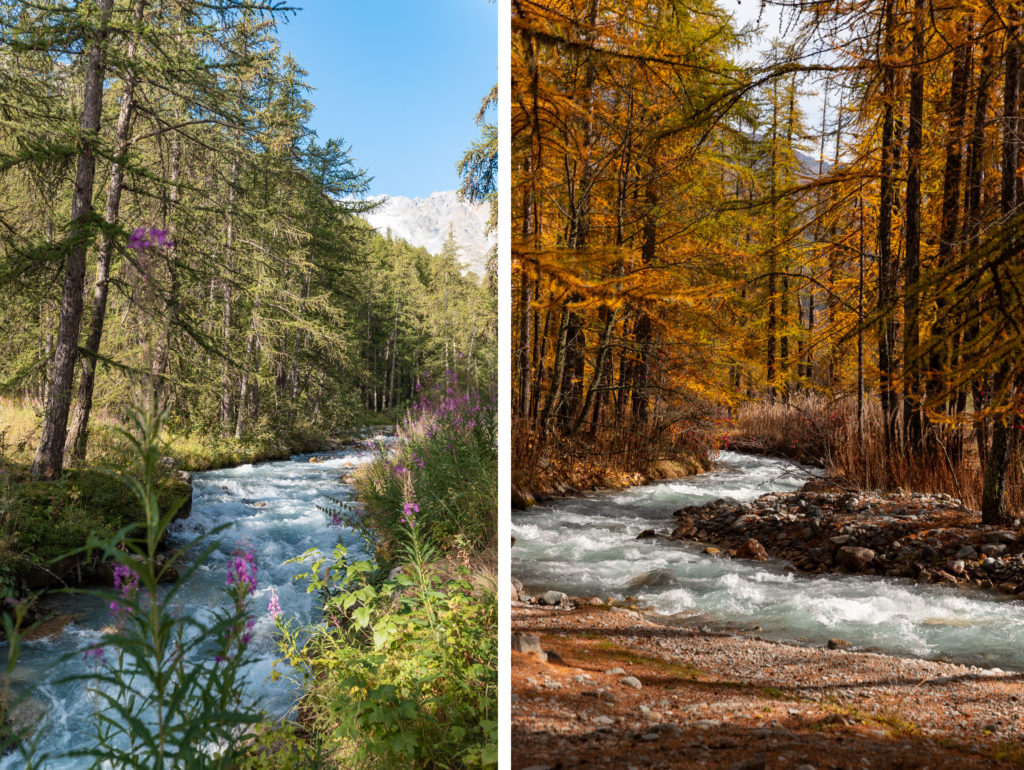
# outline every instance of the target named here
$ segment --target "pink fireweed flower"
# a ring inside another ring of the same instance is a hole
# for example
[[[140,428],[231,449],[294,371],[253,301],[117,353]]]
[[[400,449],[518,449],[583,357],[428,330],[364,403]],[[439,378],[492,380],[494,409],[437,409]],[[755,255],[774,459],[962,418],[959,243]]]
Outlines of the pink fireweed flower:
[[[254,552],[241,549],[236,549],[228,566],[226,585],[239,587],[243,597],[255,593],[257,586],[257,568]]]
[[[281,616],[282,612],[278,596],[275,589],[271,589],[271,598],[268,607],[268,612],[275,621]]]
[[[134,601],[137,595],[139,578],[137,573],[126,565],[119,564],[114,567],[113,573],[114,581],[114,588],[119,597],[111,602],[109,607],[112,614],[118,621],[122,620],[124,615],[130,612],[130,603]]]
[[[164,248],[169,246],[170,242],[167,237],[167,231],[155,228],[150,228],[140,227],[135,229],[129,238],[128,247],[134,250],[139,251],[145,250],[154,247]]]
[[[90,666],[95,666],[97,667],[105,661],[105,652],[103,646],[99,644],[97,644],[86,648],[83,652],[83,657]]]
[[[255,624],[254,619],[250,618],[246,622],[245,626],[247,631],[242,635],[241,641],[243,646],[248,645],[251,640],[252,634],[252,630]]]
[[[411,527],[415,527],[415,520],[414,513],[419,513],[419,508],[418,504],[410,502],[405,502],[403,505],[403,512],[401,518],[402,523]]]

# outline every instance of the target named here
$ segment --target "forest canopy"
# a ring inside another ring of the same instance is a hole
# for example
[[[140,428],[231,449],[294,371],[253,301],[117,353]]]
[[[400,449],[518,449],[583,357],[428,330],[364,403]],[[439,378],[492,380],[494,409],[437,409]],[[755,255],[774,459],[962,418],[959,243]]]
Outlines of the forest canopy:
[[[494,298],[483,278],[462,272],[454,238],[436,256],[374,231],[358,215],[372,207],[364,199],[371,176],[342,138],[321,138],[309,127],[313,106],[305,72],[293,56],[282,54],[274,30],[288,10],[283,3],[248,0],[123,0],[8,2],[0,3],[0,269],[6,302],[0,313],[0,384],[3,394],[36,407],[43,418],[40,434],[6,437],[36,447],[33,475],[47,479],[86,459],[90,425],[98,414],[117,422],[131,403],[154,401],[171,409],[170,425],[183,432],[243,440],[255,436],[286,437],[315,426],[339,429],[353,424],[364,410],[388,411],[413,397],[418,387],[453,370],[468,387],[488,386],[495,368]]]
[[[928,0],[805,0],[779,3],[786,35],[753,64],[742,63],[749,34],[716,2],[513,0],[513,375],[514,455],[520,468],[532,468],[547,451],[568,452],[596,463],[609,456],[630,467],[679,451],[706,451],[720,440],[725,425],[752,404],[787,405],[804,421],[815,423],[827,462],[858,482],[881,486],[927,483],[939,471],[952,491],[979,504],[986,523],[1000,522],[1022,501],[1005,494],[1021,471],[1019,432],[1024,402],[1022,308],[1020,6],[1014,3],[933,3]],[[819,125],[804,113],[809,94],[822,106]]]

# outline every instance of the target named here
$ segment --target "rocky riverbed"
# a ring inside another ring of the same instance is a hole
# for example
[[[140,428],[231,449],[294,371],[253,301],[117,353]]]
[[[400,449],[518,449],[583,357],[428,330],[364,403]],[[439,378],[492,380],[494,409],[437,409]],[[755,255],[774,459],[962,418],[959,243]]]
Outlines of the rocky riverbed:
[[[553,600],[557,606],[512,602],[512,766],[518,768],[633,767],[821,770],[825,768],[998,768],[1024,765],[1024,713],[1024,675],[923,660],[775,642],[695,628],[665,627],[632,610],[602,606],[573,606],[555,593],[539,592],[539,602]]]
[[[707,554],[759,560],[771,558],[789,561],[792,569],[805,572],[841,572],[910,578],[925,582],[996,589],[1005,594],[1024,594],[1024,532],[1018,519],[1005,528],[982,525],[980,515],[947,495],[866,493],[822,490],[820,482],[814,482],[798,492],[768,493],[751,502],[738,503],[722,500],[681,508],[670,515],[671,526],[661,530],[648,529],[639,538],[663,538],[708,543]]]

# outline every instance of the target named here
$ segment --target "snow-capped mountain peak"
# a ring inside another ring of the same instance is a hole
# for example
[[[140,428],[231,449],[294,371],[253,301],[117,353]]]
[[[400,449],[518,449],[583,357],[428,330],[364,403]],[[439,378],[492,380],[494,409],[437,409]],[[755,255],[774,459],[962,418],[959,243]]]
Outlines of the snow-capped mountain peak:
[[[368,197],[370,201],[383,201],[379,208],[362,216],[382,235],[389,229],[394,237],[403,239],[415,246],[422,246],[432,253],[439,253],[451,227],[460,248],[458,258],[464,266],[482,276],[487,252],[495,242],[494,236],[485,232],[489,212],[487,204],[474,204],[461,200],[455,190],[435,192],[425,198],[381,195]]]

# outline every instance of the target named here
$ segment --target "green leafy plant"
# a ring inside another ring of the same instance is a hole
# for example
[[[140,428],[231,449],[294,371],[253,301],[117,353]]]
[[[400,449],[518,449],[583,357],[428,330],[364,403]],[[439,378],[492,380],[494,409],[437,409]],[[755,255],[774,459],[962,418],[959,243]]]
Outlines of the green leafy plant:
[[[92,540],[88,547],[100,549],[104,558],[114,562],[116,595],[110,605],[118,627],[105,635],[99,645],[85,652],[93,664],[93,671],[73,678],[88,684],[96,702],[96,745],[70,752],[70,756],[85,757],[116,767],[176,768],[227,768],[244,751],[243,728],[261,720],[261,715],[245,697],[243,672],[250,634],[249,599],[256,586],[254,556],[236,553],[229,565],[227,581],[231,604],[204,621],[172,611],[182,587],[215,547],[208,540],[224,528],[214,529],[191,545],[200,552],[188,567],[181,563],[181,551],[164,560],[156,558],[158,546],[184,500],[161,512],[155,480],[161,455],[160,437],[165,415],[135,413],[135,434],[123,434],[137,455],[137,477],[121,473],[121,478],[141,503],[145,515],[144,536],[134,537],[130,526],[106,542]],[[165,590],[158,589],[166,571],[181,566],[181,578]]]
[[[325,737],[327,751],[356,766],[407,767],[411,766],[472,767],[495,765],[497,760],[497,685],[496,592],[472,586],[465,566],[454,579],[433,567],[439,553],[420,539],[415,504],[406,503],[403,512],[409,537],[401,552],[405,566],[390,578],[380,579],[380,571],[370,561],[349,559],[346,549],[339,544],[330,558],[315,549],[296,560],[310,563],[309,571],[296,577],[307,581],[307,590],[324,596],[323,619],[313,627],[296,626],[279,616],[280,646],[285,660],[307,680],[300,710],[309,715],[312,728]]]
[[[95,701],[95,742],[59,755],[37,753],[35,745],[14,737],[7,746],[21,752],[26,767],[42,767],[59,758],[89,759],[96,767],[131,768],[230,768],[247,747],[246,728],[263,718],[244,692],[243,668],[247,662],[250,633],[249,602],[257,583],[254,555],[238,551],[229,564],[227,578],[230,606],[215,611],[209,620],[199,620],[173,611],[182,587],[216,547],[209,540],[224,528],[216,528],[192,543],[189,550],[198,554],[190,565],[183,564],[181,551],[159,559],[158,546],[184,500],[161,508],[157,481],[164,414],[134,413],[134,432],[123,434],[136,455],[136,474],[117,474],[136,497],[144,513],[144,523],[127,525],[108,540],[90,536],[86,551],[97,551],[113,565],[115,591],[88,591],[108,601],[114,623],[98,643],[83,651],[88,670],[62,681],[82,683]],[[5,612],[3,622],[9,641],[8,676],[16,663],[18,648],[17,619]],[[181,571],[181,578],[167,588],[160,586],[169,570]]]

